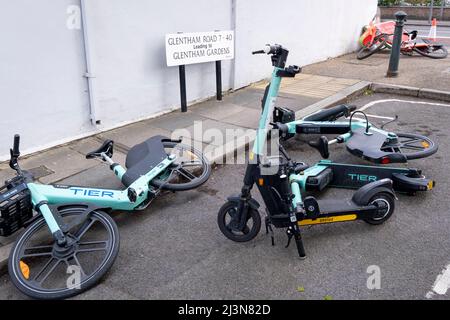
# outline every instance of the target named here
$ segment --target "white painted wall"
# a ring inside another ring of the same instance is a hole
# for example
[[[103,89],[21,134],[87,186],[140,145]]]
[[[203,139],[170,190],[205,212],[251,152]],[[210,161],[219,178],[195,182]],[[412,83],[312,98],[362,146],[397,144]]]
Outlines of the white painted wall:
[[[288,48],[290,52],[288,63],[302,66],[331,58],[353,51],[357,48],[357,41],[362,27],[372,20],[376,13],[377,7],[377,0],[280,0],[276,1],[266,0],[237,0],[236,15],[236,71],[234,88],[242,87],[258,79],[268,77],[271,71],[271,67],[266,58],[252,56],[250,51],[258,49],[265,43],[278,43]]]
[[[66,26],[68,5],[79,5],[81,0],[1,0],[0,5],[0,126],[2,130],[0,137],[0,160],[5,159],[14,133],[22,133],[24,150],[33,151],[62,141],[154,115],[162,111],[179,107],[178,67],[166,67],[164,48],[164,34],[182,31],[187,32],[235,29],[236,47],[236,60],[223,62],[223,89],[238,88],[268,77],[272,68],[265,57],[251,55],[251,50],[260,49],[265,43],[280,43],[289,48],[291,52],[288,63],[303,65],[323,60],[355,50],[360,29],[376,14],[376,0],[199,0],[192,1],[174,0],[159,1],[151,0],[103,0],[87,1],[87,21],[97,102],[96,117],[103,122],[99,128],[89,122],[89,104],[85,71],[82,30],[69,30]],[[215,75],[214,63],[186,66],[188,101],[203,99],[215,95]]]
[[[98,118],[102,120],[103,126],[110,126],[120,122],[142,118],[179,105],[179,90],[178,67],[167,67],[165,55],[165,33],[206,31],[230,29],[231,19],[231,0],[200,0],[192,1],[170,0],[163,1],[141,0],[126,1],[120,0],[87,1],[90,37],[94,54],[93,62],[98,92]],[[188,102],[215,95],[215,63],[207,63],[186,66],[187,96]],[[230,61],[224,61],[222,65],[223,79],[224,90],[230,89]]]
[[[2,0],[0,6],[0,159],[7,155],[12,144],[14,133],[21,133],[23,149],[35,148],[60,139],[69,138],[90,130],[86,80],[83,76],[85,69],[81,36],[80,32],[73,32],[66,28],[67,10],[68,6],[79,2],[75,0],[16,0],[12,1]]]

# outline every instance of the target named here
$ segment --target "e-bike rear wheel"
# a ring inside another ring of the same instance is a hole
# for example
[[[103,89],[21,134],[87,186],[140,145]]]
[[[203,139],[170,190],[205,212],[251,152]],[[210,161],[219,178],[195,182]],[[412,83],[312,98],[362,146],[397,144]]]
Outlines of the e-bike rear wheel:
[[[258,211],[252,208],[248,209],[247,223],[242,230],[238,230],[239,222],[237,217],[238,209],[238,204],[235,202],[226,202],[220,209],[218,215],[218,224],[219,228],[224,235],[229,239],[235,242],[246,242],[250,241],[256,237],[260,230],[261,226],[261,218]]]
[[[391,152],[400,153],[404,155],[407,160],[411,160],[424,158],[428,157],[432,155],[438,151],[438,145],[434,141],[427,137],[421,135],[408,133],[397,133],[397,139],[392,142],[389,142],[382,146],[381,150],[387,152]]]
[[[170,166],[160,175],[150,182],[154,186],[165,190],[176,191],[182,191],[197,188],[207,181],[211,173],[211,168],[209,162],[201,151],[191,146],[170,141],[165,141],[163,144],[168,154],[173,154],[177,156],[175,162]]]
[[[12,282],[21,292],[35,299],[62,299],[74,296],[83,292],[92,287],[99,282],[112,266],[119,252],[119,233],[116,225],[112,218],[103,211],[96,210],[91,212],[85,220],[79,224],[74,223],[73,227],[65,235],[67,239],[67,244],[63,246],[58,245],[50,233],[43,216],[31,224],[20,237],[11,250],[8,264],[9,272]],[[84,208],[77,206],[72,206],[60,210],[61,219],[63,223],[70,223],[74,221],[84,213]]]
[[[394,211],[395,207],[395,201],[394,197],[390,194],[385,192],[380,192],[372,197],[369,201],[368,205],[374,205],[379,208],[379,212],[371,217],[364,219],[365,222],[372,225],[378,225],[382,224],[389,219],[392,215]]]

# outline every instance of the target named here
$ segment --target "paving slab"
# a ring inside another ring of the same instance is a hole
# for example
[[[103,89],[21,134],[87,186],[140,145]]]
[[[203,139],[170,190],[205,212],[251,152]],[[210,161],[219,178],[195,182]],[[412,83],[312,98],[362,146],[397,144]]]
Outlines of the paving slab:
[[[209,119],[215,120],[219,121],[225,118],[242,112],[243,107],[232,103],[221,101],[208,101],[208,102],[197,104],[195,108],[191,108],[191,111]]]
[[[164,115],[155,119],[148,120],[149,125],[156,128],[164,129],[171,132],[177,129],[186,128],[193,125],[195,121],[202,121],[208,119],[200,115],[191,111],[188,111],[182,114],[179,110],[171,113]]]
[[[237,126],[252,129],[257,128],[259,123],[259,119],[261,115],[261,110],[259,109],[247,108],[241,108],[241,112],[234,114],[223,119],[220,121],[227,123]]]
[[[98,162],[94,160],[86,160],[84,155],[72,149],[68,146],[60,146],[21,160],[20,163],[22,169],[28,170],[34,168],[44,167],[54,173],[39,178],[39,181],[43,183],[52,183],[92,167],[98,164]],[[3,181],[5,177],[12,177],[15,173],[4,164],[3,163],[0,173],[0,177]]]
[[[0,274],[2,274],[6,272],[7,270],[7,264],[9,256],[10,251],[12,247],[12,243],[8,243],[10,244],[0,246]]]
[[[100,147],[102,143],[103,142],[99,139],[95,137],[90,137],[83,139],[72,142],[68,145],[69,148],[82,154],[83,155],[85,155],[90,152]]]
[[[248,130],[246,128],[235,125],[228,123],[221,122],[214,120],[209,119],[197,124],[181,130],[174,132],[179,132],[182,136],[188,138],[208,144],[211,144],[217,146],[221,146],[223,143],[223,139],[216,139],[219,137],[226,137],[227,130],[231,134],[235,132],[239,132]]]
[[[159,128],[151,125],[155,122],[153,119],[148,121],[144,121],[129,125],[110,131],[99,134],[98,137],[104,140],[110,139],[127,149],[131,148],[135,145],[140,143],[155,135],[162,135],[171,138],[171,131]],[[184,115],[178,115],[182,117]]]
[[[264,92],[264,87],[262,91],[255,87],[252,86],[247,88],[241,89],[237,91],[232,94],[225,96],[223,99],[224,102],[230,103],[245,107],[254,108],[260,108]]]
[[[294,94],[283,93],[278,96],[276,103],[277,106],[290,108],[291,109],[295,111],[298,111],[311,105],[321,100],[320,98],[311,97]]]

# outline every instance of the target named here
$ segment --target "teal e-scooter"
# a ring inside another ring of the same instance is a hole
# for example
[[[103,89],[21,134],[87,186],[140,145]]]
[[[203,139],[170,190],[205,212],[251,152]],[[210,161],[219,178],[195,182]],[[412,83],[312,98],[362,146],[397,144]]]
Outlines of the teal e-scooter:
[[[274,68],[270,84],[267,89],[263,101],[263,108],[256,137],[246,170],[244,178],[244,184],[239,195],[229,197],[227,202],[220,209],[218,215],[218,224],[221,231],[228,239],[237,242],[247,242],[256,237],[261,227],[261,218],[258,211],[260,205],[251,195],[252,188],[256,184],[262,196],[266,208],[267,216],[265,220],[267,232],[272,231],[272,244],[274,244],[272,226],[279,228],[285,228],[288,238],[287,248],[294,237],[300,258],[306,258],[300,227],[304,226],[361,220],[374,225],[378,225],[386,221],[394,213],[395,199],[392,180],[384,179],[366,184],[354,193],[353,198],[346,200],[318,200],[313,196],[304,197],[308,176],[316,173],[310,171],[308,175],[304,174],[309,167],[303,163],[298,163],[290,159],[282,145],[278,144],[279,155],[271,156],[265,154],[269,125],[273,127],[272,131],[277,133],[283,129],[281,123],[271,123],[270,118],[273,113],[282,78],[289,77],[294,77],[302,70],[296,66],[285,67],[289,51],[280,45],[266,45],[264,49],[252,54],[269,54]]]

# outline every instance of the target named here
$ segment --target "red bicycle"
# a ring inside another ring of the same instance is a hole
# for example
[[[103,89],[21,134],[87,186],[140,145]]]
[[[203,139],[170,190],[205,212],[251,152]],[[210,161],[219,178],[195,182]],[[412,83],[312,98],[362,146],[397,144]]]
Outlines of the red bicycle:
[[[357,59],[361,60],[365,59],[378,52],[384,49],[391,49],[392,47],[395,25],[395,21],[389,21],[377,24],[370,23],[370,25],[365,27],[359,41],[362,48],[357,52]],[[411,32],[405,31],[402,38],[401,53],[407,55],[413,55],[415,52],[423,56],[435,59],[445,59],[448,55],[448,49],[442,44],[436,43],[433,39],[419,38],[417,37],[418,33],[416,30]]]

